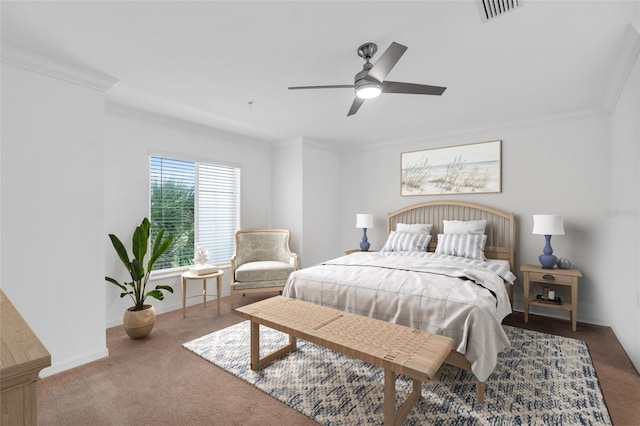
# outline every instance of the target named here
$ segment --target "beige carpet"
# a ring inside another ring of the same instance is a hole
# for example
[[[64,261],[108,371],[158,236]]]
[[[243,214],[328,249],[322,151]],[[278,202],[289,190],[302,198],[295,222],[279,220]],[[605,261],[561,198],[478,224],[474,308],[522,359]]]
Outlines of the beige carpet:
[[[298,425],[311,425],[317,423],[268,395],[184,349],[182,343],[240,322],[241,318],[229,311],[229,299],[223,299],[221,317],[216,316],[216,303],[208,303],[207,308],[197,305],[187,309],[187,318],[183,319],[181,310],[159,315],[156,327],[147,339],[138,341],[128,338],[120,326],[107,330],[107,340],[110,356],[102,360],[46,378],[38,383],[39,425],[126,425],[143,424],[166,425],[249,425],[264,426],[289,424]],[[505,320],[506,324],[517,326],[525,325],[531,329],[585,340],[588,346],[611,418],[615,425],[640,425],[640,378],[609,328],[579,323],[577,333],[572,332],[569,322],[533,316],[528,324],[522,324],[522,313],[514,313]],[[262,297],[258,295],[244,298],[240,304],[252,303]]]

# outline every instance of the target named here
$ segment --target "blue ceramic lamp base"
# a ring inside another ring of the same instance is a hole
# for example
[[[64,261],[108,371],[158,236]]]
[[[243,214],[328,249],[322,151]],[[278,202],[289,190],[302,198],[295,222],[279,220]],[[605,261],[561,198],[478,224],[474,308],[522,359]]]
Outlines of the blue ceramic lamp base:
[[[553,251],[550,243],[551,235],[545,235],[546,244],[543,250],[543,254],[539,256],[539,261],[542,266],[542,268],[547,269],[553,269],[557,262],[557,257],[553,255]]]
[[[362,240],[360,244],[360,249],[363,251],[368,251],[370,247],[370,243],[368,241],[366,233],[367,228],[363,228],[363,236]]]

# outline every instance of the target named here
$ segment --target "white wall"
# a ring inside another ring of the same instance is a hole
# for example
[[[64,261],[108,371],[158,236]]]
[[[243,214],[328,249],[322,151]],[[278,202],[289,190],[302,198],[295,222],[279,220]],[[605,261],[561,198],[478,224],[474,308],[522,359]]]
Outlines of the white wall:
[[[100,91],[3,63],[1,71],[2,109],[1,197],[2,201],[2,289],[52,355],[52,366],[42,371],[45,376],[106,356],[104,277],[104,235],[102,149],[104,130],[104,94]]]
[[[241,167],[241,226],[247,228],[261,228],[270,226],[271,206],[271,149],[269,144],[250,140],[181,121],[125,108],[121,106],[109,104],[104,154],[104,210],[105,226],[100,238],[101,248],[106,251],[105,274],[117,278],[127,278],[107,235],[114,232],[129,247],[133,230],[149,212],[149,153],[162,154],[175,158],[233,165]],[[105,283],[106,299],[106,325],[111,326],[121,324],[124,310],[131,305],[130,299],[121,299],[115,286]],[[174,289],[174,294],[166,294],[163,301],[151,300],[158,313],[178,309],[182,307],[180,276],[173,276],[153,280],[153,284],[162,283],[171,285]],[[229,271],[227,266],[223,279],[223,296],[229,295]],[[197,286],[191,285],[189,295],[197,294]],[[188,299],[189,304],[199,303],[198,299]]]
[[[611,201],[607,217],[611,231],[612,245],[610,290],[615,296],[610,300],[611,326],[638,370],[640,371],[640,197],[639,189],[640,177],[639,171],[640,165],[640,59],[637,57],[617,102],[612,116]],[[637,41],[640,35],[636,32]]]
[[[312,141],[302,139],[279,144],[273,151],[273,215],[272,226],[276,228],[281,227],[291,229],[291,249],[300,256],[300,267],[307,267],[327,259],[341,255],[340,246],[340,189],[341,183],[340,154]]]
[[[608,325],[611,315],[609,311],[610,289],[610,260],[607,254],[611,248],[604,212],[609,205],[610,175],[610,127],[608,115],[565,118],[429,138],[419,141],[389,145],[345,154],[342,163],[342,218],[353,218],[357,212],[370,212],[375,214],[375,228],[367,232],[373,249],[379,249],[386,240],[386,213],[411,204],[432,199],[458,199],[484,204],[515,213],[517,226],[517,270],[522,263],[536,263],[544,245],[544,238],[531,234],[533,214],[558,214],[564,217],[566,235],[553,237],[552,244],[556,256],[569,258],[585,275],[580,281],[578,320]],[[400,197],[400,152],[493,140],[502,139],[502,193],[492,194],[404,197]],[[354,248],[361,237],[361,232],[355,229],[353,220],[344,219],[343,224],[342,248]],[[522,308],[522,286],[518,285],[515,290],[517,310]]]
[[[299,256],[299,261],[301,265],[304,260],[303,237],[303,186],[302,139],[282,143],[274,147],[271,155],[272,165],[272,214],[270,227],[287,229],[291,232],[290,243],[290,249]]]
[[[307,267],[344,254],[340,249],[340,231],[341,227],[340,190],[342,183],[340,165],[340,154],[325,148],[312,142],[307,141],[304,146],[303,159],[303,218],[304,254],[303,265]]]

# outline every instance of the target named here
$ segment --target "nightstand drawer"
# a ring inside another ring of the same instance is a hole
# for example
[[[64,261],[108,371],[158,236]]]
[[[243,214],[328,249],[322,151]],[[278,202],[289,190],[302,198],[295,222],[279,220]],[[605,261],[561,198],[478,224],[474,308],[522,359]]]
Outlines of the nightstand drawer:
[[[554,274],[552,271],[542,273],[534,272],[529,272],[529,281],[552,283],[561,284],[571,284],[573,278],[570,276],[562,275],[558,274]]]

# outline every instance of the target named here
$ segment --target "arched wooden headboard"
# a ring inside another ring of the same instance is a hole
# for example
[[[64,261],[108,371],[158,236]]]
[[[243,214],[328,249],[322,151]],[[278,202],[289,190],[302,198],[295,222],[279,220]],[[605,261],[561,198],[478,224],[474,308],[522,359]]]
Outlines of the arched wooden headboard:
[[[432,238],[427,251],[435,251],[438,233],[443,233],[443,220],[461,220],[465,221],[487,219],[486,231],[487,239],[484,252],[487,258],[505,260],[510,261],[512,272],[516,269],[515,258],[515,217],[513,213],[506,212],[490,207],[474,203],[459,201],[437,200],[414,204],[387,214],[387,228],[388,233],[396,229],[396,223],[405,223],[414,224],[418,223],[433,224]]]

